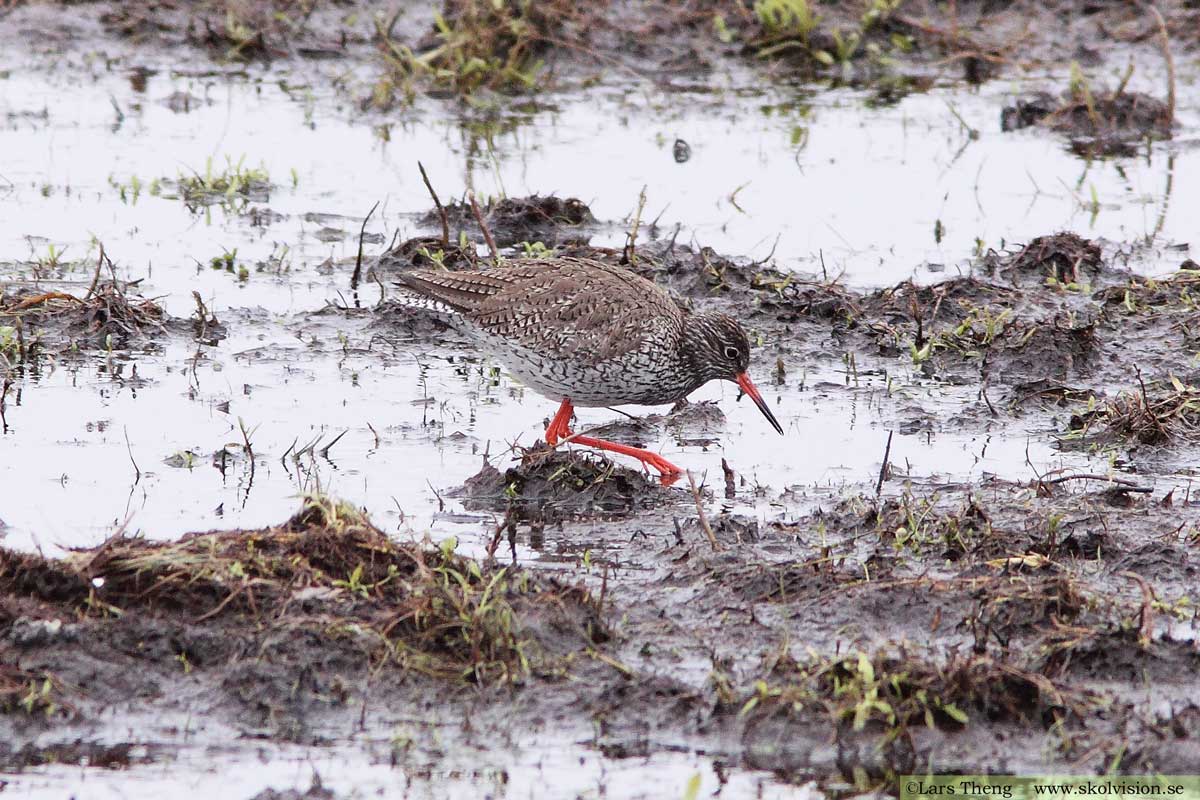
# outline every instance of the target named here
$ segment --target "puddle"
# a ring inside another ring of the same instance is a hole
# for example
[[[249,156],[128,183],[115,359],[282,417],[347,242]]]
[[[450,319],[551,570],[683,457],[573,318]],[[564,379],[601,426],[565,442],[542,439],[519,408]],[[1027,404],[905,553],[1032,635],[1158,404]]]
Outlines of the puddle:
[[[1185,141],[1153,146],[1149,157],[1084,164],[1053,137],[1032,131],[1000,133],[995,111],[1012,88],[998,81],[972,93],[945,87],[872,109],[857,91],[725,90],[709,95],[657,94],[610,85],[554,99],[549,110],[489,123],[447,119],[426,102],[394,121],[354,115],[314,79],[298,88],[284,71],[253,78],[157,73],[133,90],[126,65],[46,69],[10,54],[3,91],[6,206],[0,237],[6,279],[87,282],[95,255],[91,237],[105,242],[120,271],[177,317],[192,314],[196,290],[218,317],[237,319],[232,335],[192,367],[193,350],[173,341],[162,355],[134,356],[140,389],[97,375],[96,365],[65,368],[19,385],[20,401],[9,401],[10,440],[37,458],[0,466],[0,481],[34,502],[5,512],[9,546],[94,544],[129,516],[131,529],[165,539],[196,528],[261,525],[285,515],[302,491],[322,488],[361,503],[403,530],[426,531],[441,492],[477,470],[481,452],[501,453],[510,441],[531,445],[553,408],[502,377],[485,386],[486,365],[374,344],[370,353],[338,353],[337,325],[307,326],[302,313],[345,302],[360,219],[377,199],[382,205],[367,229],[385,241],[418,233],[415,220],[430,205],[414,163],[423,162],[445,198],[472,188],[481,194],[550,192],[583,198],[612,228],[591,243],[617,245],[643,184],[659,237],[673,234],[675,220],[689,221],[679,239],[764,258],[774,245],[779,266],[812,273],[821,266],[855,287],[887,286],[909,277],[931,280],[964,270],[978,242],[996,247],[1061,227],[1124,242],[1158,231],[1159,242],[1187,241],[1186,209],[1200,202],[1200,161]],[[770,388],[767,393],[789,433],[781,442],[730,387],[708,386],[693,399],[718,400],[729,421],[709,451],[665,439],[649,443],[693,470],[718,476],[721,457],[761,486],[841,489],[871,485],[891,424],[880,418],[882,381],[853,388]],[[915,476],[1031,478],[1025,452],[1040,471],[1087,461],[1057,454],[1042,432],[1007,424],[984,437],[941,431],[895,437],[893,459]],[[229,158],[265,168],[274,185],[259,221],[215,205],[192,212],[180,200],[151,195],[149,185]],[[908,383],[905,363],[881,364],[925,410],[952,410],[971,400],[971,392]],[[252,486],[243,464],[221,472],[211,461],[221,444],[240,441],[238,418],[252,431],[257,463]],[[315,455],[305,476],[279,463],[288,447],[327,443],[344,432],[326,460]],[[831,364],[798,364],[809,385],[844,383]],[[211,258],[233,251],[248,277],[211,267]],[[1172,252],[1137,262],[1149,271],[1174,267]],[[32,265],[53,246],[70,269]],[[690,144],[686,164],[672,157],[676,137]],[[197,99],[180,112],[168,101],[181,93]],[[191,459],[190,469],[163,466],[176,453]],[[592,410],[580,424],[607,422],[612,414]],[[1093,186],[1101,207],[1086,209]]]
[[[470,509],[451,495],[488,460],[501,471],[539,438],[556,407],[472,352],[377,321],[378,285],[348,286],[364,215],[368,257],[427,229],[418,222],[432,204],[416,166],[423,163],[441,197],[551,194],[582,199],[600,224],[588,229],[591,245],[620,248],[644,186],[643,236],[774,263],[780,269],[870,292],[911,279],[927,284],[967,273],[978,256],[1065,228],[1104,243],[1106,260],[1144,275],[1168,274],[1186,257],[1200,195],[1197,107],[1181,98],[1174,141],[1141,146],[1140,156],[1087,162],[1047,130],[1000,131],[1000,110],[1011,97],[1063,85],[1064,74],[991,82],[977,89],[945,84],[882,106],[867,91],[767,83],[737,64],[715,77],[715,92],[662,91],[608,77],[584,90],[538,95],[536,109],[493,113],[428,99],[389,114],[361,111],[334,79],[359,80],[344,63],[321,61],[245,70],[180,72],[130,48],[47,56],[35,43],[0,53],[0,286],[86,293],[102,241],[118,275],[180,322],[193,315],[198,295],[229,333],[218,344],[198,344],[178,328],[141,348],[42,354],[35,370],[12,372],[0,445],[0,543],[16,552],[97,546],[119,528],[162,542],[196,530],[265,528],[289,517],[304,494],[324,492],[369,509],[377,526],[402,540],[455,537],[461,555],[485,556],[504,514]],[[761,647],[769,643],[780,666],[794,638],[841,654],[844,630],[879,641],[878,616],[902,601],[871,593],[917,584],[947,609],[972,625],[987,610],[957,576],[939,584],[905,560],[917,553],[942,571],[978,540],[979,569],[1036,568],[1126,547],[1121,531],[1080,541],[1057,532],[1095,517],[1101,491],[1052,497],[1080,506],[1072,520],[1045,510],[1029,482],[1048,474],[1140,471],[1110,449],[1060,445],[1073,416],[1067,405],[997,415],[977,382],[932,375],[900,340],[864,350],[828,318],[819,343],[803,339],[811,321],[760,316],[747,322],[763,339],[751,371],[786,432],[781,439],[732,384],[704,386],[690,400],[716,403],[721,413],[699,431],[651,425],[642,444],[693,471],[713,496],[702,502],[723,540],[758,547],[742,565],[694,554],[701,523],[687,488],[674,488],[675,506],[654,510],[654,532],[581,522],[518,532],[515,560],[583,582],[603,599],[610,578],[623,580],[621,660],[587,651],[622,680],[617,705],[638,709],[674,694],[638,680],[673,675],[697,688],[674,740],[644,741],[646,755],[609,754],[586,733],[570,739],[527,733],[393,764],[392,744],[340,729],[319,749],[213,722],[200,744],[178,743],[178,731],[153,730],[173,751],[122,771],[43,765],[0,787],[17,796],[155,796],[181,788],[249,797],[267,788],[306,790],[315,772],[338,796],[537,797],[551,784],[565,796],[822,796],[796,776],[844,767],[830,744],[817,767],[798,749],[831,739],[825,728],[746,761],[788,713],[760,707],[753,734],[729,745],[730,770],[719,731],[705,729],[719,701],[737,709],[750,697],[729,687],[759,685]],[[228,161],[265,173],[270,190],[190,206],[177,196],[186,176],[224,170]],[[1167,460],[1161,474],[1134,474],[1156,503],[1131,536],[1159,535],[1169,487],[1187,483],[1189,470]],[[904,505],[881,534],[855,497],[874,497],[886,452],[885,500]],[[932,620],[910,616],[895,623],[899,634],[930,642],[942,621],[941,605]],[[703,625],[656,629],[669,614],[646,597],[703,615]],[[917,494],[951,486],[967,498],[915,510]],[[610,410],[582,409],[575,430],[625,419]],[[1145,555],[1180,583],[1184,568],[1174,552]],[[1152,68],[1138,71],[1130,89],[1149,90],[1162,83]],[[976,508],[975,486],[998,486],[990,512]],[[768,588],[730,597],[720,577]],[[990,710],[967,680],[962,703]],[[969,624],[946,624],[957,649]],[[1089,294],[1054,297],[1054,313]],[[1006,503],[1021,493],[1029,521]],[[171,622],[192,633],[207,618]],[[1104,507],[1136,502],[1117,490]],[[822,541],[793,532],[803,521]],[[748,610],[751,625],[725,623]],[[817,717],[796,705],[803,726]]]
[[[356,115],[316,85],[292,86],[286,72],[257,78],[154,75],[135,93],[121,67],[83,82],[75,72],[5,65],[11,72],[0,84],[11,211],[0,236],[5,254],[42,256],[48,243],[84,259],[92,234],[105,242],[128,270],[167,294],[168,310],[191,310],[190,293],[177,291],[183,282],[219,303],[280,311],[311,308],[346,292],[345,282],[322,278],[314,269],[322,260],[354,255],[358,225],[376,199],[382,203],[371,231],[412,235],[415,216],[431,206],[415,164],[424,163],[442,196],[554,193],[587,201],[598,219],[617,223],[633,214],[641,187],[647,187],[646,220],[660,220],[660,236],[685,223],[679,239],[761,259],[773,250],[781,266],[819,273],[821,252],[828,271],[859,287],[890,285],[912,276],[926,279],[963,270],[977,246],[997,247],[1063,228],[1121,243],[1156,234],[1161,243],[1189,241],[1188,211],[1200,198],[1200,157],[1186,137],[1150,148],[1146,157],[1087,162],[1068,152],[1064,141],[1039,131],[1000,132],[997,108],[1038,81],[994,82],[974,92],[951,86],[909,96],[893,106],[870,108],[863,92],[731,88],[704,95],[654,94],[628,87],[598,87],[576,96],[552,96],[550,110],[511,117],[446,119],[442,108],[423,102],[397,119]],[[226,158],[265,168],[275,186],[263,207],[285,218],[258,228],[217,208],[193,215],[178,201],[149,196],[152,181],[224,166]],[[249,264],[280,256],[291,271],[274,284],[256,274],[233,294],[227,275],[205,271],[210,259],[232,249]],[[171,110],[165,102],[180,92],[202,99],[184,113]],[[691,157],[682,165],[672,156],[676,138],[687,141]],[[594,244],[623,240],[616,231]],[[1179,110],[1186,127],[1193,109]],[[143,186],[133,202],[133,179]],[[119,122],[112,102],[126,111]],[[321,242],[341,232],[342,242]]]
[[[189,748],[171,758],[130,771],[57,766],[40,767],[23,774],[19,783],[6,787],[13,797],[40,797],[72,790],[84,790],[92,798],[121,798],[133,793],[147,797],[182,791],[205,796],[214,794],[250,798],[262,792],[295,790],[301,796],[312,788],[315,775],[320,785],[340,798],[385,796],[463,800],[485,796],[502,800],[533,800],[545,796],[545,786],[553,786],[565,796],[586,798],[609,796],[610,787],[622,787],[621,796],[631,798],[683,797],[693,779],[699,783],[699,796],[721,795],[816,800],[824,795],[810,787],[785,787],[767,778],[742,772],[727,773],[708,756],[685,752],[660,752],[644,757],[614,761],[599,756],[594,750],[569,743],[536,739],[514,743],[510,760],[494,764],[477,760],[487,752],[471,748],[476,758],[456,765],[438,761],[426,765],[402,755],[395,765],[388,742],[364,742],[348,747],[314,749],[267,744],[255,751],[217,746]]]
[[[18,496],[42,500],[5,509],[8,547],[94,545],[129,518],[129,530],[160,539],[209,528],[262,527],[287,514],[302,493],[324,490],[375,510],[381,525],[412,534],[457,535],[466,545],[490,536],[495,520],[449,524],[444,513],[455,504],[442,496],[478,470],[486,451],[500,468],[510,461],[509,442],[530,447],[540,435],[554,404],[501,376],[493,378],[489,365],[459,356],[409,354],[380,343],[375,351],[343,354],[324,321],[308,325],[284,319],[257,324],[253,340],[233,335],[195,364],[195,350],[170,342],[162,355],[135,357],[122,373],[138,372],[140,386],[103,374],[103,360],[58,370],[24,386],[18,403],[9,399],[10,434],[30,460],[0,467],[0,478]],[[727,419],[712,447],[681,446],[669,433],[651,444],[712,483],[721,480],[723,459],[753,486],[765,487],[768,498],[790,487],[828,496],[874,484],[896,405],[950,412],[975,403],[975,389],[912,382],[900,371],[890,398],[885,376],[859,376],[857,386],[846,386],[844,372],[829,368],[805,373],[806,386],[771,387],[764,390],[786,429],[782,441],[734,386],[710,385],[693,395],[693,402],[716,401]],[[1029,480],[1026,452],[1041,473],[1062,466],[1087,466],[1086,455],[1056,452],[1046,433],[1011,422],[989,434],[922,431],[895,435],[889,460],[911,476],[934,480],[965,480],[989,475]],[[580,412],[579,428],[613,420],[612,412],[588,409]],[[243,423],[250,436],[256,469],[241,455]],[[298,465],[292,454],[307,449]]]

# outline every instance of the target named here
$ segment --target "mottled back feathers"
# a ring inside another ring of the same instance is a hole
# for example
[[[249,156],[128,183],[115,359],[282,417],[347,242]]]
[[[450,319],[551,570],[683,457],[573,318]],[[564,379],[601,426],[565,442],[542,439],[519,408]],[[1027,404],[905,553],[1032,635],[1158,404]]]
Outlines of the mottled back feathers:
[[[501,337],[514,347],[535,350],[548,358],[567,359],[581,365],[593,365],[651,347],[674,351],[682,334],[685,312],[658,286],[626,269],[590,260],[561,257],[550,260],[527,260],[479,271],[414,271],[400,274],[400,284],[409,292],[459,317],[459,321],[487,337]]]

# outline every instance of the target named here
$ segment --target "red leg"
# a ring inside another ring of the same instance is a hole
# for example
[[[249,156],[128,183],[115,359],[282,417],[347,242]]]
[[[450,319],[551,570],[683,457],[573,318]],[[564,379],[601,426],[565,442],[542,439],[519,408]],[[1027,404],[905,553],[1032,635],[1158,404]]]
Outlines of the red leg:
[[[580,435],[575,437],[572,441],[580,445],[613,452],[633,457],[659,471],[664,481],[676,479],[683,471],[661,456],[650,451],[604,440]]]
[[[564,398],[557,413],[552,420],[546,431],[545,436],[547,443],[552,446],[556,445],[559,439],[570,435],[570,421],[573,414],[573,407],[569,398]]]
[[[653,467],[660,473],[664,485],[668,485],[682,475],[682,470],[657,454],[643,449],[586,436],[580,435],[572,438],[571,442],[584,446],[630,456],[637,459],[645,465]],[[573,415],[573,406],[569,398],[564,398],[560,407],[547,428],[544,439],[553,447],[562,439],[571,437],[570,422]]]

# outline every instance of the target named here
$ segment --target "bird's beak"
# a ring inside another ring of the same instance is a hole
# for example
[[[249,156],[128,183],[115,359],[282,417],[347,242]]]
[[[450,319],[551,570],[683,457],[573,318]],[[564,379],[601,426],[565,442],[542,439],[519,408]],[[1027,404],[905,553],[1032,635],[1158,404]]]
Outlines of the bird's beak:
[[[744,393],[749,396],[763,414],[778,433],[782,435],[784,431],[746,372],[744,372],[737,376],[736,381],[739,386]]]

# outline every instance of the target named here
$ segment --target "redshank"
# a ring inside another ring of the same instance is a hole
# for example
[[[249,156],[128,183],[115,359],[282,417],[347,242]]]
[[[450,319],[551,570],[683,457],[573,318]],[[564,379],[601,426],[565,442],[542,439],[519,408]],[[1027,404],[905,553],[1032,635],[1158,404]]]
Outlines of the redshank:
[[[723,379],[737,383],[781,435],[783,430],[747,373],[751,346],[739,322],[722,313],[692,313],[674,301],[664,289],[628,270],[589,259],[561,257],[550,259],[525,259],[480,271],[410,271],[399,275],[407,302],[437,311],[499,361],[523,384],[562,404],[544,434],[550,446],[566,438],[577,444],[631,456],[659,471],[665,480],[679,476],[682,470],[654,452],[570,432],[574,406],[599,407],[628,404],[657,405],[677,402],[711,380]]]

